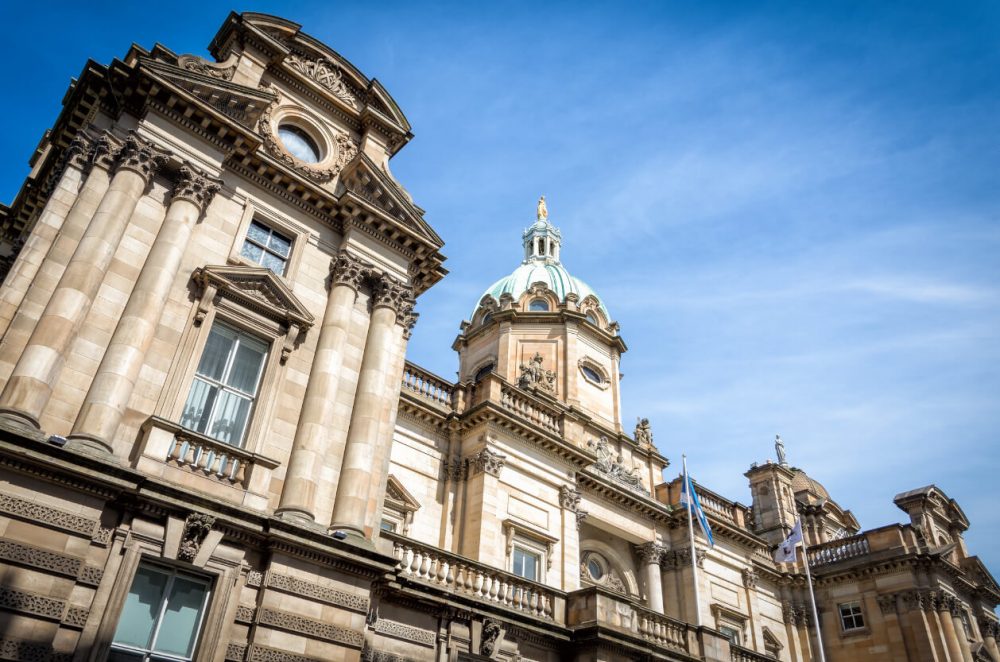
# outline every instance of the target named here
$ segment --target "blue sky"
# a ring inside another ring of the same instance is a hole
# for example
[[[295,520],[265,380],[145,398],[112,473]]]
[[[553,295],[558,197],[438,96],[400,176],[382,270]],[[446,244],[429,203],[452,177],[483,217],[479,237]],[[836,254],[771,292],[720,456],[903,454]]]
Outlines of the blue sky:
[[[423,297],[409,357],[447,377],[455,372],[451,341],[483,290],[519,262],[521,230],[533,220],[535,200],[546,194],[552,219],[564,232],[564,264],[603,295],[630,348],[623,362],[624,415],[651,417],[659,449],[677,464],[685,451],[696,478],[733,499],[749,501],[744,472],[752,462],[773,457],[773,436],[782,433],[791,462],[806,469],[868,528],[903,519],[890,500],[898,492],[933,482],[957,499],[974,524],[966,537],[971,547],[1000,575],[1000,512],[995,474],[1000,461],[1000,42],[1000,6],[995,3],[452,3],[249,3],[236,9],[284,14],[385,84],[412,122],[416,138],[393,162],[393,169],[446,241],[450,276]],[[171,12],[146,13],[147,4],[99,3],[42,6],[24,3],[8,10],[3,72],[8,130],[0,133],[0,199],[9,203],[27,170],[26,159],[55,114],[68,82],[90,57],[102,63],[124,55],[130,42],[201,54],[231,5],[179,2]]]

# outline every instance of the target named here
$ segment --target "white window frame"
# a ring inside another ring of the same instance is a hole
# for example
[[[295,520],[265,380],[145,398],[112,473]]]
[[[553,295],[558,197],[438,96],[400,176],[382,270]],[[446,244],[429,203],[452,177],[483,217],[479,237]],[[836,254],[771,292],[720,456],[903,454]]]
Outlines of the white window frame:
[[[284,274],[275,274],[288,283],[294,282],[306,247],[310,243],[332,254],[336,252],[337,246],[325,245],[323,241],[315,237],[306,229],[296,224],[270,208],[248,200],[244,204],[244,210],[228,256],[227,264],[265,268],[242,255],[243,246],[248,236],[251,223],[255,221],[282,235],[292,241]]]
[[[244,249],[248,243],[260,249],[262,254],[270,254],[281,261],[282,267],[281,273],[271,270],[279,276],[283,276],[287,274],[294,244],[294,236],[287,236],[284,232],[276,230],[273,226],[255,218],[250,221],[240,249],[240,256],[245,260],[265,268],[269,268],[261,261],[257,261],[245,254]],[[289,246],[287,255],[281,255],[269,246],[251,237],[250,230],[255,224],[268,232],[268,239],[275,235],[288,242]]]
[[[220,400],[218,396],[214,399],[206,430],[202,431],[193,430],[218,441],[242,448],[246,446],[247,434],[256,411],[261,389],[261,383],[268,366],[272,343],[265,339],[243,330],[223,320],[215,319],[212,324],[196,365],[180,417],[182,426],[187,427],[184,423],[184,412],[187,408],[187,404],[197,381],[201,381],[216,387],[222,392],[230,392],[250,401],[248,413],[235,443],[225,441],[215,436],[212,432],[215,412]],[[231,371],[241,342],[245,338],[251,339],[264,347],[264,353],[258,366],[254,392],[249,394],[231,387],[225,383]],[[235,342],[226,361],[222,375],[219,380],[199,374],[197,367],[201,362],[208,347],[207,339],[211,333],[221,327],[235,335]]]
[[[867,624],[860,599],[843,603],[838,603],[837,608],[841,631],[847,633],[859,632],[867,629]],[[846,619],[851,618],[853,623],[856,619],[860,619],[860,625],[854,625],[847,628]],[[845,608],[853,610],[849,614],[845,614]]]
[[[520,541],[515,541],[510,557],[510,572],[517,576],[530,581],[541,583],[541,577],[543,573],[543,566],[545,557],[544,552]],[[529,556],[534,558],[536,563],[536,577],[529,577],[518,572],[516,568],[517,554],[519,553],[523,556]]]
[[[513,519],[508,519],[503,522],[503,532],[506,540],[507,554],[507,570],[513,574],[517,574],[514,570],[514,553],[515,549],[538,556],[538,575],[536,579],[524,578],[535,582],[544,584],[546,580],[546,572],[552,568],[554,546],[558,539],[542,531],[537,530]]]
[[[131,592],[136,576],[141,569],[146,568],[168,575],[168,579],[154,624],[153,630],[146,648],[138,648],[130,645],[116,643],[113,639],[109,648],[109,656],[114,650],[118,650],[143,656],[143,662],[147,662],[152,656],[183,662],[194,660],[198,653],[207,613],[212,603],[212,594],[213,582],[211,578],[156,563],[140,562],[132,576],[132,580],[129,584],[126,596]],[[202,601],[198,622],[195,627],[194,642],[190,657],[185,657],[156,651],[153,647],[159,636],[164,614],[172,586],[178,576],[204,583],[206,588]],[[118,617],[119,623],[125,608],[124,603]]]

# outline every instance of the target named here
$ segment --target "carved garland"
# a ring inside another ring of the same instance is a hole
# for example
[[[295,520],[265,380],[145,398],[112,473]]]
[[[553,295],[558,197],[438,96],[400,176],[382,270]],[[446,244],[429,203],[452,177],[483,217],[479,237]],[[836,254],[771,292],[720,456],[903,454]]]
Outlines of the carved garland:
[[[357,156],[359,147],[347,134],[337,131],[333,143],[327,147],[337,155],[329,168],[319,168],[296,158],[289,153],[274,134],[273,128],[272,115],[279,101],[274,101],[260,116],[258,128],[267,151],[285,165],[304,175],[310,179],[320,183],[328,182],[340,173],[347,164]]]

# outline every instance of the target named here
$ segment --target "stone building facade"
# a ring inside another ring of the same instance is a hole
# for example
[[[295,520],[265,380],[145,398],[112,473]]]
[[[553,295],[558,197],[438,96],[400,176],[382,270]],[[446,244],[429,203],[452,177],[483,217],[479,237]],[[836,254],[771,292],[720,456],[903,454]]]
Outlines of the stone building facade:
[[[412,136],[406,117],[382,85],[287,20],[260,14],[231,14],[209,47],[214,60],[136,47],[106,67],[90,61],[66,94],[63,111],[32,157],[32,171],[13,204],[0,208],[4,280],[0,300],[0,660],[307,662],[323,660],[734,660],[815,660],[818,652],[802,566],[776,565],[770,551],[802,517],[827,660],[1000,660],[997,646],[999,587],[961,538],[969,524],[959,506],[933,485],[895,497],[908,521],[866,531],[813,479],[781,458],[749,469],[751,507],[697,486],[717,540],[711,548],[700,533],[692,550],[678,480],[663,480],[669,461],[656,449],[647,420],[628,431],[621,417],[619,382],[624,343],[606,302],[562,266],[562,238],[540,200],[535,221],[523,234],[523,263],[483,294],[456,339],[458,381],[445,380],[405,360],[417,297],[444,276],[442,241],[387,164]]]

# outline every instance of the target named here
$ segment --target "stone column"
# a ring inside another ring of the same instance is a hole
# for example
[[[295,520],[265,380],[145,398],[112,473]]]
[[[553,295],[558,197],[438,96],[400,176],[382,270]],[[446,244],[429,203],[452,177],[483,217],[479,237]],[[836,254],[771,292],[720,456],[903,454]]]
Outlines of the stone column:
[[[997,643],[997,637],[1000,632],[1000,622],[983,619],[979,621],[979,628],[985,647],[995,662],[1000,662],[1000,648]]]
[[[38,429],[38,420],[48,402],[65,360],[65,355],[85,318],[101,285],[134,210],[156,171],[166,160],[167,155],[132,132],[118,155],[114,177],[73,255],[0,396],[0,413]]]
[[[360,285],[371,268],[346,252],[340,252],[333,261],[329,280],[330,291],[315,354],[312,363],[279,503],[276,514],[282,517],[309,522],[315,521],[317,504],[316,500],[324,457],[330,450],[331,432],[344,357],[344,350],[350,330],[352,312]]]
[[[955,600],[951,612],[953,624],[961,651],[962,655],[962,659],[966,662],[973,662],[973,657],[969,643],[969,639],[961,619],[961,608]]]
[[[371,484],[379,479],[374,465],[382,408],[391,406],[384,398],[385,385],[389,376],[393,355],[394,327],[399,313],[408,305],[409,290],[390,277],[384,275],[374,284],[372,296],[372,312],[358,382],[333,510],[331,528],[352,531],[364,537],[366,515]]]
[[[96,210],[108,189],[110,181],[109,173],[120,146],[106,134],[96,139],[87,159],[89,170],[82,187],[78,193],[68,214],[25,293],[17,299],[17,307],[4,310],[4,334],[0,349],[0,366],[12,370],[22,353],[38,320]]]
[[[561,508],[561,528],[560,545],[562,553],[562,579],[561,586],[564,591],[572,591],[580,588],[581,565],[580,541],[579,530],[580,524],[579,515],[586,516],[586,512],[579,509],[582,496],[578,488],[572,485],[564,485],[559,487],[559,500]],[[561,585],[556,582],[551,582],[556,585]]]
[[[635,550],[645,568],[646,584],[648,596],[648,605],[650,609],[660,614],[664,613],[662,582],[660,564],[663,548],[655,542],[651,542],[635,546]]]
[[[79,449],[111,454],[113,438],[123,418],[148,350],[152,343],[170,290],[177,275],[194,227],[221,186],[221,182],[208,176],[190,164],[181,167],[165,217],[141,271],[75,422],[70,437],[70,445]]]
[[[957,607],[955,598],[949,595],[939,595],[936,605],[949,656],[953,662],[971,662],[971,653],[966,659],[961,646],[960,637],[964,639],[964,635],[960,623],[956,629],[955,619],[957,621]]]
[[[10,257],[13,261],[0,292],[0,333],[6,330],[7,323],[11,320],[33,282],[48,252],[59,233],[76,200],[85,177],[84,169],[93,147],[93,138],[81,132],[67,148],[50,176],[50,180],[54,180],[45,205],[22,247]]]

